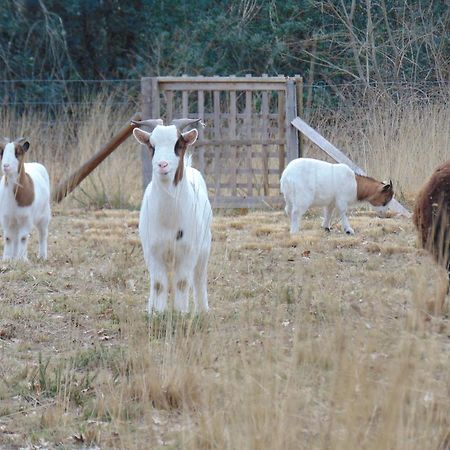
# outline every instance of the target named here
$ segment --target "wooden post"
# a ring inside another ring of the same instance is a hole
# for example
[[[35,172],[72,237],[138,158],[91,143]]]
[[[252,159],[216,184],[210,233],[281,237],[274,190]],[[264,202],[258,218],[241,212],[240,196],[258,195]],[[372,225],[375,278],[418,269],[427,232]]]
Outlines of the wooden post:
[[[150,119],[158,119],[160,115],[158,80],[156,77],[145,77],[141,79],[142,110],[143,120]],[[143,184],[143,191],[145,189],[151,180],[152,174],[152,163],[150,154],[147,147],[143,145],[141,148],[142,174]]]
[[[304,118],[303,97],[303,78],[299,75],[295,75],[294,79],[295,79],[296,90],[297,110],[297,116]],[[298,156],[301,157],[303,156],[303,142],[302,133],[298,132]]]
[[[141,113],[136,113],[120,131],[103,147],[87,161],[77,170],[65,180],[59,183],[52,196],[53,200],[59,203],[71,192],[106,158],[123,142],[131,135],[135,126],[131,124],[131,120],[141,120]]]
[[[287,147],[286,151],[287,157],[287,163],[299,157],[298,136],[297,130],[290,124],[297,116],[297,111],[296,90],[295,83],[293,79],[287,79],[286,84],[286,143]]]

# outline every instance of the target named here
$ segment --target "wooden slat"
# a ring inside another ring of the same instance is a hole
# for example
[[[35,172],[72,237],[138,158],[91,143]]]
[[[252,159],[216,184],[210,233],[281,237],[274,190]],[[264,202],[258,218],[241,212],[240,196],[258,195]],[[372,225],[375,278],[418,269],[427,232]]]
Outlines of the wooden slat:
[[[267,196],[269,191],[269,181],[268,177],[269,169],[269,159],[268,154],[269,154],[267,142],[268,138],[269,118],[269,101],[267,92],[262,92],[261,115],[261,132],[260,130],[262,145],[262,161],[264,173],[263,184],[264,195]]]
[[[160,81],[160,89],[163,91],[169,90],[176,91],[192,91],[200,88],[205,91],[236,91],[240,90],[245,91],[258,91],[262,90],[273,91],[285,91],[285,81],[269,82],[262,84],[258,82],[246,80],[246,82],[241,82],[238,84],[234,81],[225,83],[219,80],[216,80],[208,82],[201,81],[189,82],[183,80],[183,81],[172,82]]]
[[[263,207],[276,208],[280,207],[284,204],[284,200],[281,196],[275,197],[263,197],[265,196],[257,197],[234,197],[228,196],[226,197],[214,197],[212,200],[212,206],[215,208],[246,208]]]
[[[277,113],[269,113],[268,117],[275,120],[279,118]],[[229,113],[225,111],[222,111],[221,115],[223,119],[228,119],[229,117]],[[244,113],[239,113],[239,111],[236,115],[237,120],[238,119],[244,119],[245,116]],[[207,119],[213,119],[213,113],[205,113],[204,118]],[[255,114],[254,112],[253,117],[261,117],[261,115],[259,114]],[[262,92],[267,92],[269,93],[271,91],[259,91]],[[165,92],[169,92],[171,91],[167,91]]]
[[[231,140],[236,137],[236,116],[237,112],[236,97],[236,91],[230,91],[229,98],[230,105],[229,126],[229,139]],[[232,167],[230,181],[233,195],[236,195],[236,174],[238,161],[237,160],[237,150],[236,146],[232,146],[231,153],[231,158],[230,162]]]
[[[240,190],[244,193],[245,193],[247,186],[247,184],[243,182],[239,182],[237,183],[236,184],[236,188]],[[231,186],[230,183],[225,182],[221,182],[223,183],[220,183],[220,188],[227,190],[231,190]],[[267,185],[271,188],[279,188],[279,183],[270,183]],[[209,188],[214,189],[215,187],[209,184]],[[246,195],[242,195],[242,196],[247,197]]]
[[[155,96],[153,79],[149,77],[141,79],[141,88],[142,110],[142,119],[148,119],[152,118],[154,102],[155,102]],[[141,145],[142,180],[142,188],[145,192],[145,189],[152,179],[152,162],[150,154],[146,145]]]
[[[214,136],[217,142],[221,142],[221,135],[220,131],[221,127],[220,120],[220,92],[215,90],[213,94],[214,114]],[[222,147],[218,143],[215,148],[214,157],[214,171],[216,183],[216,194],[219,194],[220,172],[220,159]]]
[[[183,90],[182,93],[182,117],[187,118],[189,109],[188,106],[188,99],[189,93],[187,90]]]
[[[173,116],[173,100],[174,94],[173,96],[173,91],[168,91],[165,93],[166,99],[166,111],[167,119],[166,123],[169,124],[172,122]]]
[[[300,131],[313,142],[317,145],[337,162],[346,164],[357,174],[362,175],[366,175],[365,171],[354,163],[336,147],[299,117],[297,117],[291,122],[294,127]],[[411,213],[403,206],[397,200],[393,199],[388,207],[396,212],[407,217],[411,217]]]
[[[290,125],[292,120],[297,116],[296,87],[293,79],[288,79],[286,82],[286,150],[286,154],[288,163],[299,156],[298,151],[298,135],[296,129]]]
[[[265,174],[272,175],[278,175],[278,169],[274,168],[272,169],[268,168],[266,172],[263,168],[257,168],[237,167],[236,169],[234,168],[222,168],[220,171],[220,175],[229,175],[233,173],[240,175],[246,174],[261,175]],[[228,186],[231,188],[232,184],[228,182]]]
[[[286,104],[285,93],[281,91],[278,95],[278,131],[280,140],[284,143],[279,145],[279,170],[280,178],[285,166],[285,158],[286,124]]]
[[[304,117],[303,94],[303,78],[299,75],[295,75],[294,79],[295,81],[296,90],[297,112],[297,116]],[[303,153],[302,133],[298,133],[298,156],[301,157]]]
[[[252,136],[252,91],[246,91],[245,94],[244,127],[245,137],[250,140]],[[253,193],[253,182],[251,173],[249,173],[247,180],[247,195],[252,197]],[[251,146],[247,146],[246,152],[247,154],[247,165],[250,170],[252,166]],[[246,78],[250,78],[252,76],[247,74]]]
[[[214,157],[215,151],[213,148],[213,151],[205,151],[205,159],[213,159]],[[274,151],[266,153],[269,159],[271,159],[278,158],[279,156],[278,152]],[[252,158],[261,158],[262,153],[261,152],[252,150],[251,154]],[[279,173],[279,169],[277,168],[272,169],[275,170]],[[222,156],[226,156],[227,151],[225,155]],[[199,147],[202,144],[200,143]]]
[[[247,146],[260,145],[264,143],[266,145],[284,145],[285,141],[281,139],[267,139],[263,143],[261,139],[230,139],[224,138],[220,140],[212,139],[204,139],[200,141],[200,145],[211,146],[218,145],[222,144],[228,146]]]
[[[204,175],[205,171],[205,145],[201,144],[204,142],[204,131],[202,126],[198,127],[199,135],[198,151],[199,155],[199,169]],[[205,104],[204,91],[200,90],[198,92],[198,117],[204,121],[204,108]]]
[[[237,77],[233,76],[227,77],[212,76],[214,77],[194,76],[189,76],[183,75],[182,79],[184,83],[185,82],[202,84],[206,84],[212,82],[223,84],[227,84],[231,83],[234,84],[238,83],[241,84],[245,82],[249,82],[249,76],[241,77]],[[261,78],[257,77],[250,77],[251,83],[263,85],[268,84],[275,82],[284,85],[286,78],[283,76],[276,76],[272,77],[265,77]],[[162,76],[157,78],[159,83],[168,84],[175,84],[180,82],[180,77],[176,76]]]

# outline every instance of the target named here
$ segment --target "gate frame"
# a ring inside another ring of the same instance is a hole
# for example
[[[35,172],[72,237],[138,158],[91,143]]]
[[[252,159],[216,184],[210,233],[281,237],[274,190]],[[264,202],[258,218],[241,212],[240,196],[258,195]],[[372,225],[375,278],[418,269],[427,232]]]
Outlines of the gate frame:
[[[285,103],[283,112],[284,118],[283,134],[285,141],[285,158],[284,165],[301,155],[301,135],[291,124],[292,120],[303,113],[303,103],[302,99],[303,81],[301,76],[289,77],[282,76],[270,77],[266,75],[255,77],[248,75],[244,77],[221,77],[217,76],[211,77],[196,76],[192,77],[185,75],[181,77],[166,76],[162,77],[141,77],[142,113],[143,120],[161,117],[161,111],[160,96],[166,92],[182,91],[182,117],[189,117],[188,94],[196,91],[198,96],[206,91],[217,92],[245,91],[247,96],[256,91],[268,92],[273,91],[284,92]],[[224,207],[229,208],[252,207],[260,205],[280,206],[282,202],[282,195],[272,196],[229,197],[223,196],[218,199],[212,198],[213,207]],[[151,157],[146,147],[142,145],[141,150],[143,189],[145,189],[151,179],[152,174]],[[204,113],[203,108],[198,113],[201,119]],[[199,144],[202,145],[202,135],[200,131]],[[249,192],[253,191],[249,182]]]

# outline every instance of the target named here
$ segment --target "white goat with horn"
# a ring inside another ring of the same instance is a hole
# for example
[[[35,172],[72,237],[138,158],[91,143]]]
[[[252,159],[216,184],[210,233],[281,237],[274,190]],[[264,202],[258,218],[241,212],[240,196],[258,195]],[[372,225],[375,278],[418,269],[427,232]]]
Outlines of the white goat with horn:
[[[189,312],[189,293],[193,289],[194,309],[208,310],[207,287],[207,265],[210,252],[212,211],[208,197],[206,184],[200,172],[192,167],[186,154],[187,147],[196,141],[198,133],[195,128],[183,133],[187,126],[197,124],[201,119],[182,119],[174,120],[172,125],[164,126],[161,119],[131,122],[138,127],[145,126],[150,127],[151,133],[138,128],[133,129],[134,137],[142,144],[146,145],[152,156],[152,179],[145,191],[140,212],[139,231],[145,260],[150,273],[150,294],[148,302],[149,314],[153,310],[160,312],[166,310],[169,290],[174,294],[174,308],[181,312]],[[169,289],[169,273],[173,274],[171,289]]]

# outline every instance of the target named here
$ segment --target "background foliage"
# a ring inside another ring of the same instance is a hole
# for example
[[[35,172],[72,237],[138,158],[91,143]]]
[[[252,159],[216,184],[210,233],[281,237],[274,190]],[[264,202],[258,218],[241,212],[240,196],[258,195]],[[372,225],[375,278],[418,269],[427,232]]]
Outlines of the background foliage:
[[[450,9],[447,0],[230,0],[158,0],[4,0],[0,4],[0,80],[33,79],[125,79],[156,75],[193,75],[266,74],[303,75],[311,84],[321,82],[333,85],[351,81],[367,84],[371,82],[389,82],[448,81],[450,62]]]

